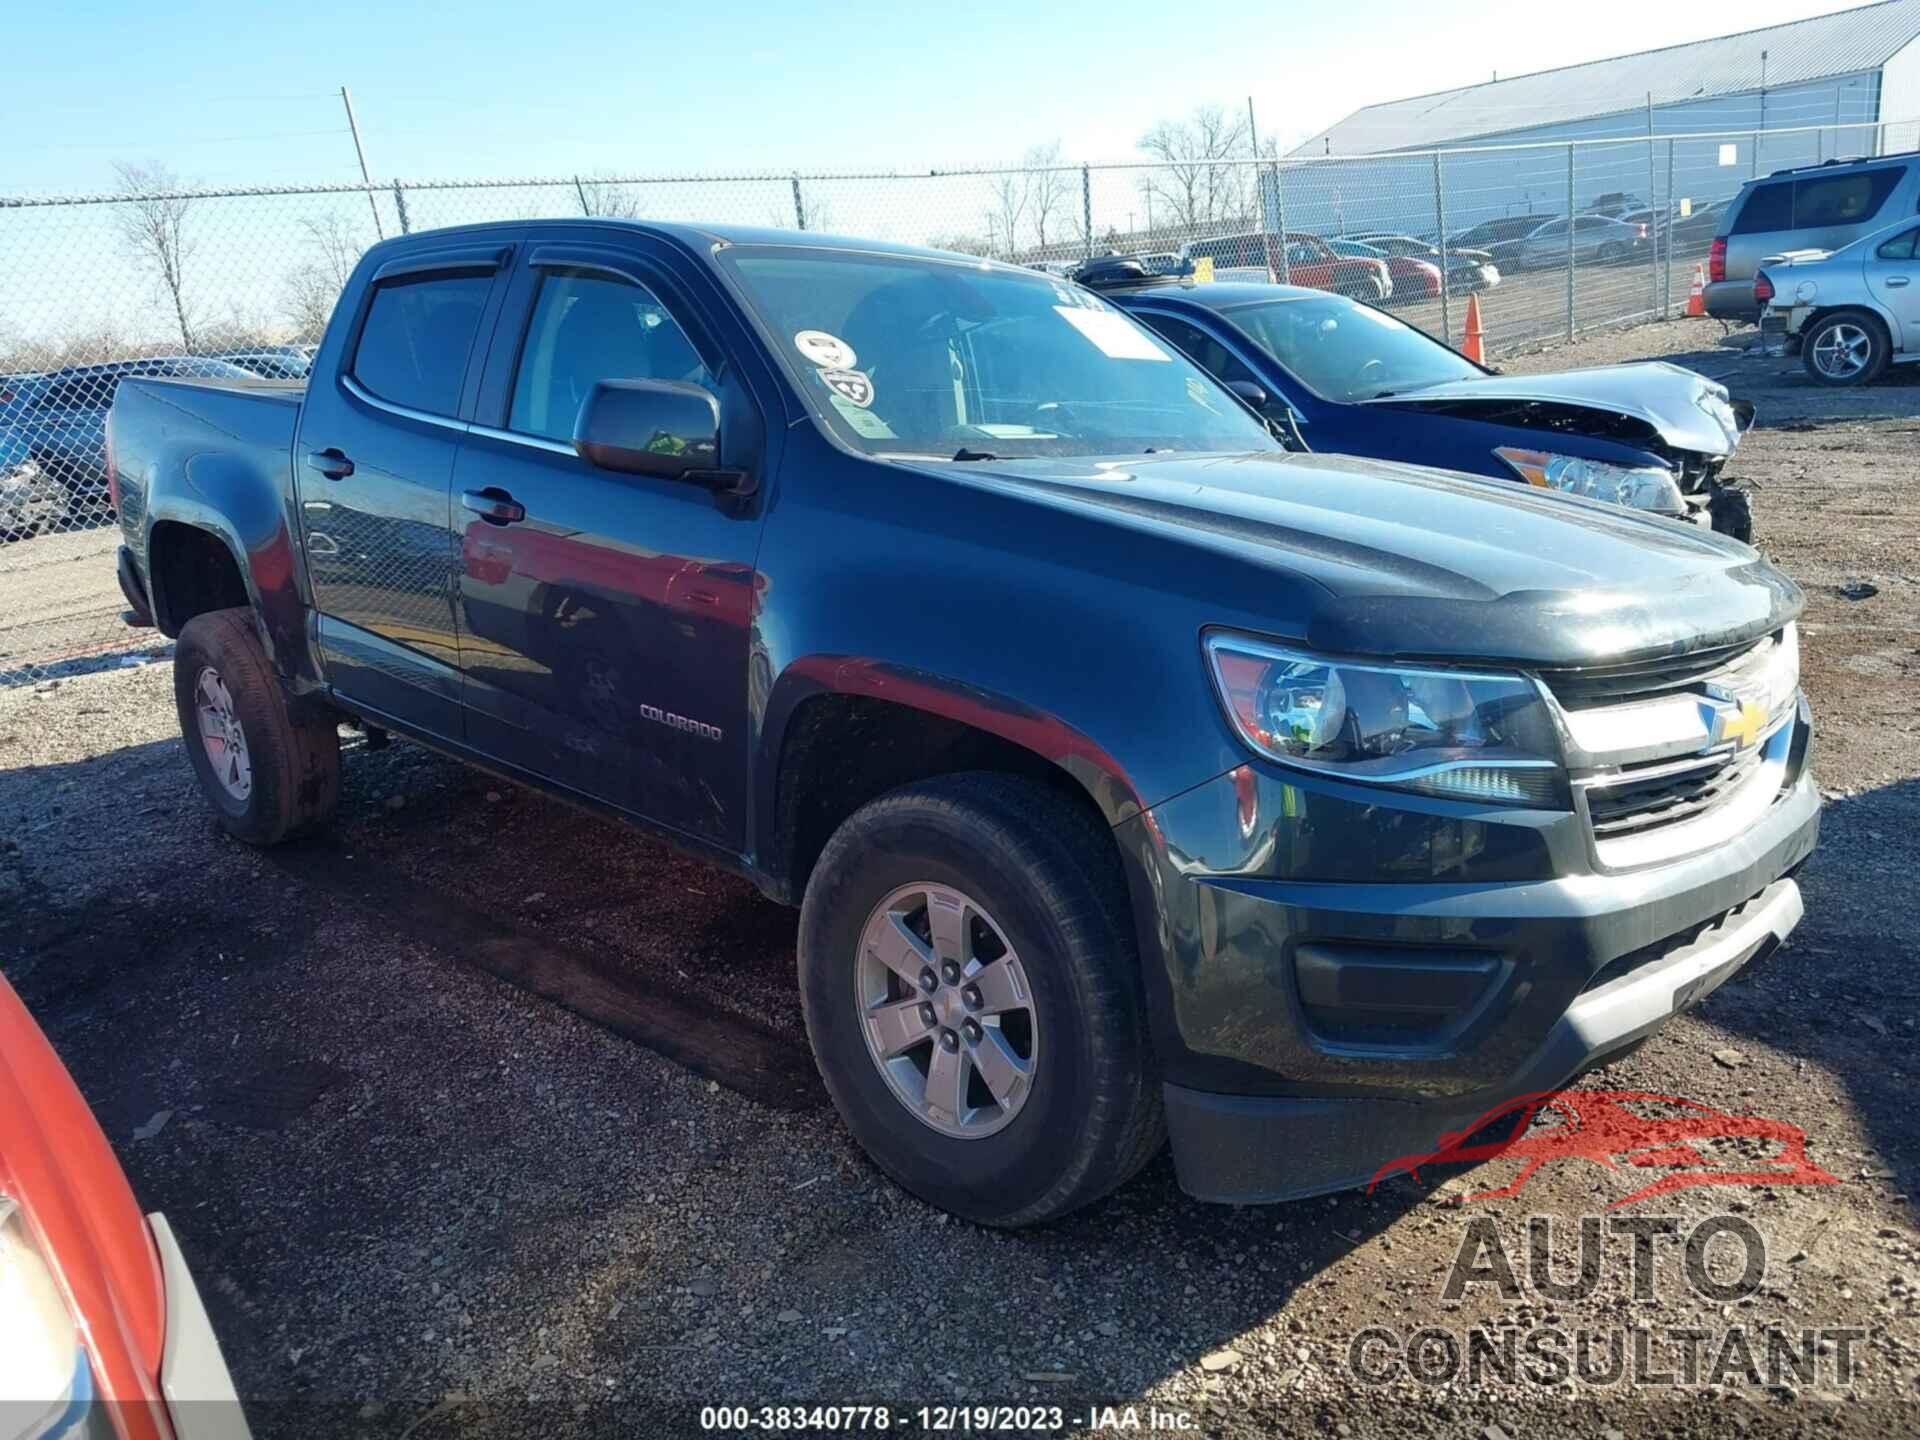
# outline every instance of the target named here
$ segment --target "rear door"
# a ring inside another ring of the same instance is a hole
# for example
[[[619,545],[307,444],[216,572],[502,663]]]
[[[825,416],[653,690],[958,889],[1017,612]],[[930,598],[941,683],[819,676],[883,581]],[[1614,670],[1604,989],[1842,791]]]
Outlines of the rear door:
[[[1897,319],[1899,331],[1894,338],[1898,349],[1910,352],[1920,351],[1920,223],[1882,242],[1865,261],[1865,275],[1870,292]]]
[[[564,786],[731,849],[744,844],[750,648],[759,595],[755,563],[762,510],[757,502],[721,498],[695,484],[601,470],[578,456],[570,442],[581,405],[598,381],[616,379],[670,380],[700,385],[719,396],[729,465],[748,463],[750,435],[764,432],[752,394],[716,345],[698,287],[650,237],[557,229],[543,232],[518,265],[482,390],[479,417],[457,461],[454,484],[461,561],[458,591],[467,735],[471,746]]]
[[[497,312],[511,246],[504,234],[487,242],[408,251],[375,271],[350,324],[329,337],[317,373],[331,378],[308,388],[293,460],[320,651],[330,683],[352,702],[439,737],[461,738],[461,714],[452,577],[456,552],[449,511],[453,462],[467,425],[485,344]]]

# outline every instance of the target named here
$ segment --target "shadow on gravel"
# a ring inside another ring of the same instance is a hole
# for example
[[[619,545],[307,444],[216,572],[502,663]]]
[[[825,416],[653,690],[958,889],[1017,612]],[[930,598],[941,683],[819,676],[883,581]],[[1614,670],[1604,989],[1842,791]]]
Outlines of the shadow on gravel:
[[[1920,835],[1920,781],[1908,780],[1827,802],[1819,845],[1799,876],[1806,904],[1806,917],[1786,948],[1707,998],[1699,1012],[1703,1019],[1823,1068],[1839,1079],[1875,1149],[1871,1155],[1829,1165],[1845,1182],[1885,1187],[1909,1195],[1920,1193],[1920,1111],[1914,1103],[1912,1066],[1920,1045],[1920,951],[1908,922],[1919,896],[1912,859],[1914,838]],[[1809,1124],[1823,1117],[1802,1115]]]

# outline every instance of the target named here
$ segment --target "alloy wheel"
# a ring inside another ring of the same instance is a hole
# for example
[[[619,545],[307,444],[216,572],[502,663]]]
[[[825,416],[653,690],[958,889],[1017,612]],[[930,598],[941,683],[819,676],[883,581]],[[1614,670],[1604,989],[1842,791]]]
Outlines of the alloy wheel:
[[[244,802],[250,794],[252,786],[250,756],[243,728],[235,715],[231,695],[217,670],[209,666],[202,668],[196,680],[194,700],[201,742],[213,774],[229,797]]]
[[[1842,380],[1852,378],[1866,369],[1872,357],[1872,338],[1863,326],[1843,321],[1826,328],[1814,341],[1813,364],[1827,378]]]
[[[998,1132],[1018,1115],[1031,1094],[1039,1057],[1040,1032],[1033,994],[1022,961],[999,924],[976,900],[953,887],[925,882],[898,888],[876,905],[863,928],[855,971],[856,1001],[869,1053],[893,1096],[922,1123],[953,1139],[980,1139]]]

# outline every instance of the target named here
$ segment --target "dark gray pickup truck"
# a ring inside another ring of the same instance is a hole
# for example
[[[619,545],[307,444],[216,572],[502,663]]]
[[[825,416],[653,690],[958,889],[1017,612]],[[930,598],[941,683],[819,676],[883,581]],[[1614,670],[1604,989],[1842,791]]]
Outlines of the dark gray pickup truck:
[[[399,238],[368,251],[335,311],[306,387],[126,380],[108,426],[130,617],[176,637],[176,693],[189,756],[223,826],[264,845],[322,823],[336,805],[340,722],[397,733],[644,827],[800,906],[800,993],[820,1069],[845,1121],[882,1169],[936,1204],[993,1225],[1043,1221],[1121,1185],[1170,1137],[1182,1184],[1199,1196],[1245,1203],[1348,1187],[1511,1095],[1551,1087],[1630,1046],[1790,934],[1819,812],[1797,664],[1798,590],[1748,547],[1696,527],[1550,492],[1405,465],[1288,453],[1240,400],[1096,294],[1040,274],[971,258],[812,235],[581,221],[475,227]]]

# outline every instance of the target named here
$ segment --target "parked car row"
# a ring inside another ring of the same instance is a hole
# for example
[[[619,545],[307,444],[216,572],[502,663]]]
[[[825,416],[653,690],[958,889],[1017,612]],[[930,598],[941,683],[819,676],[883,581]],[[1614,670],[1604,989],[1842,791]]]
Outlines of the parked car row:
[[[305,379],[309,362],[298,346],[278,346],[206,356],[162,356],[65,367],[48,372],[0,377],[0,538],[14,538],[107,518],[105,422],[120,381],[130,377],[177,377],[241,381]]]

